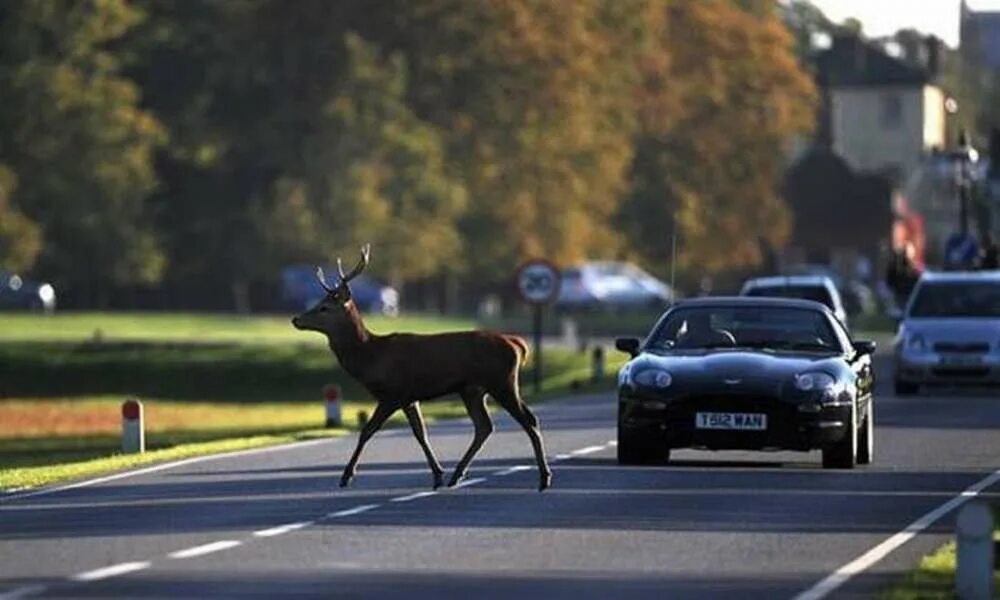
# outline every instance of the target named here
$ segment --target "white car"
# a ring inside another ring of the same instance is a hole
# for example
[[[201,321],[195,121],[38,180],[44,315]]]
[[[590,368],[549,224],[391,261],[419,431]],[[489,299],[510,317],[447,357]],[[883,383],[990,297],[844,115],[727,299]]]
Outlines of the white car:
[[[556,306],[565,309],[585,309],[608,308],[612,309],[647,308],[663,309],[674,297],[669,285],[657,279],[650,274],[631,263],[612,261],[592,261],[570,268],[564,269],[561,274],[561,284]]]
[[[956,272],[924,273],[911,294],[902,316],[894,344],[895,358],[895,389],[897,396],[917,393],[921,384],[938,383],[1000,384],[1000,271],[976,272]]]
[[[843,324],[847,326],[847,316],[840,293],[830,277],[819,275],[790,275],[788,276],[773,276],[750,279],[745,282],[740,292],[741,296],[794,298],[816,301],[828,307]]]

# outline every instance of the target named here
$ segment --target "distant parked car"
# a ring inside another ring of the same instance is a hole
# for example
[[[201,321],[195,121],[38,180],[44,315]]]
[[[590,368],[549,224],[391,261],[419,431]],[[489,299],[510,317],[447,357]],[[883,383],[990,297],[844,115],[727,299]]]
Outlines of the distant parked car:
[[[895,391],[898,396],[918,393],[920,385],[930,383],[1000,384],[1000,271],[924,273],[914,289],[903,313],[895,341]]]
[[[56,294],[52,285],[48,283],[41,283],[28,280],[17,274],[8,272],[0,271],[0,310],[29,310],[51,312],[56,309]]]
[[[325,292],[320,285],[313,265],[293,265],[281,270],[281,297],[285,308],[295,311],[302,311],[312,307],[325,296]],[[362,274],[351,280],[350,285],[353,300],[361,311],[369,313],[377,312],[389,316],[398,316],[400,296],[397,290],[369,276]],[[336,277],[337,268],[328,266],[323,269],[330,277]]]
[[[741,296],[795,298],[816,301],[828,307],[843,324],[847,325],[847,316],[841,296],[831,277],[819,275],[790,275],[755,278],[745,282],[740,293]]]
[[[821,264],[802,264],[789,267],[786,273],[790,275],[817,275],[829,277],[836,287],[841,296],[846,312],[850,316],[875,314],[878,310],[878,304],[874,291],[862,281],[858,279],[845,278],[830,266]]]
[[[559,295],[556,301],[556,307],[566,309],[615,309],[648,307],[660,309],[670,302],[673,296],[670,286],[631,263],[612,261],[592,261],[562,270],[562,277]]]

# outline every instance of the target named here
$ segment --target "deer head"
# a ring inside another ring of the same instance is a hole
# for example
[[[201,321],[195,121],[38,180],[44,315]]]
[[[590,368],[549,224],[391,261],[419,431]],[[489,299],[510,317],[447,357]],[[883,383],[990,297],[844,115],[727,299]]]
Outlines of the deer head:
[[[360,316],[352,299],[349,282],[360,274],[368,264],[370,253],[370,244],[365,244],[361,249],[361,257],[353,269],[346,275],[343,270],[341,259],[337,259],[339,279],[336,285],[331,287],[321,267],[317,267],[316,274],[322,287],[326,292],[326,296],[315,306],[292,319],[292,325],[301,330],[311,330],[326,333],[331,333],[341,328],[345,323],[356,327],[360,321]]]

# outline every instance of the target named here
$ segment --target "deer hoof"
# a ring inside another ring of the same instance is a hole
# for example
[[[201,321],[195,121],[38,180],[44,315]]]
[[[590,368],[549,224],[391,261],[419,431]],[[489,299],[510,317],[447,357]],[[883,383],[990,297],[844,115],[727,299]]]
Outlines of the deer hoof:
[[[448,484],[448,487],[454,487],[460,483],[464,479],[464,475],[457,472],[452,476]]]
[[[551,484],[552,477],[551,473],[545,473],[540,477],[539,490],[540,492],[545,490],[552,485]]]
[[[346,477],[346,476],[341,478],[339,485],[342,488],[347,487],[350,483],[352,479],[352,477]]]
[[[443,474],[439,473],[435,473],[434,476],[433,489],[439,489],[443,484]]]

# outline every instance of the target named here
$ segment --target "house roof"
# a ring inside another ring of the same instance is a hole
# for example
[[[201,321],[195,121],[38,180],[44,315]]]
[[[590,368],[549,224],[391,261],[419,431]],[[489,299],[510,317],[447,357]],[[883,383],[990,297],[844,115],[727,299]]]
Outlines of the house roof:
[[[825,87],[887,85],[912,85],[921,86],[931,82],[932,76],[926,69],[888,55],[879,47],[855,35],[836,35],[830,48],[820,53],[816,58],[817,72],[820,84]]]

